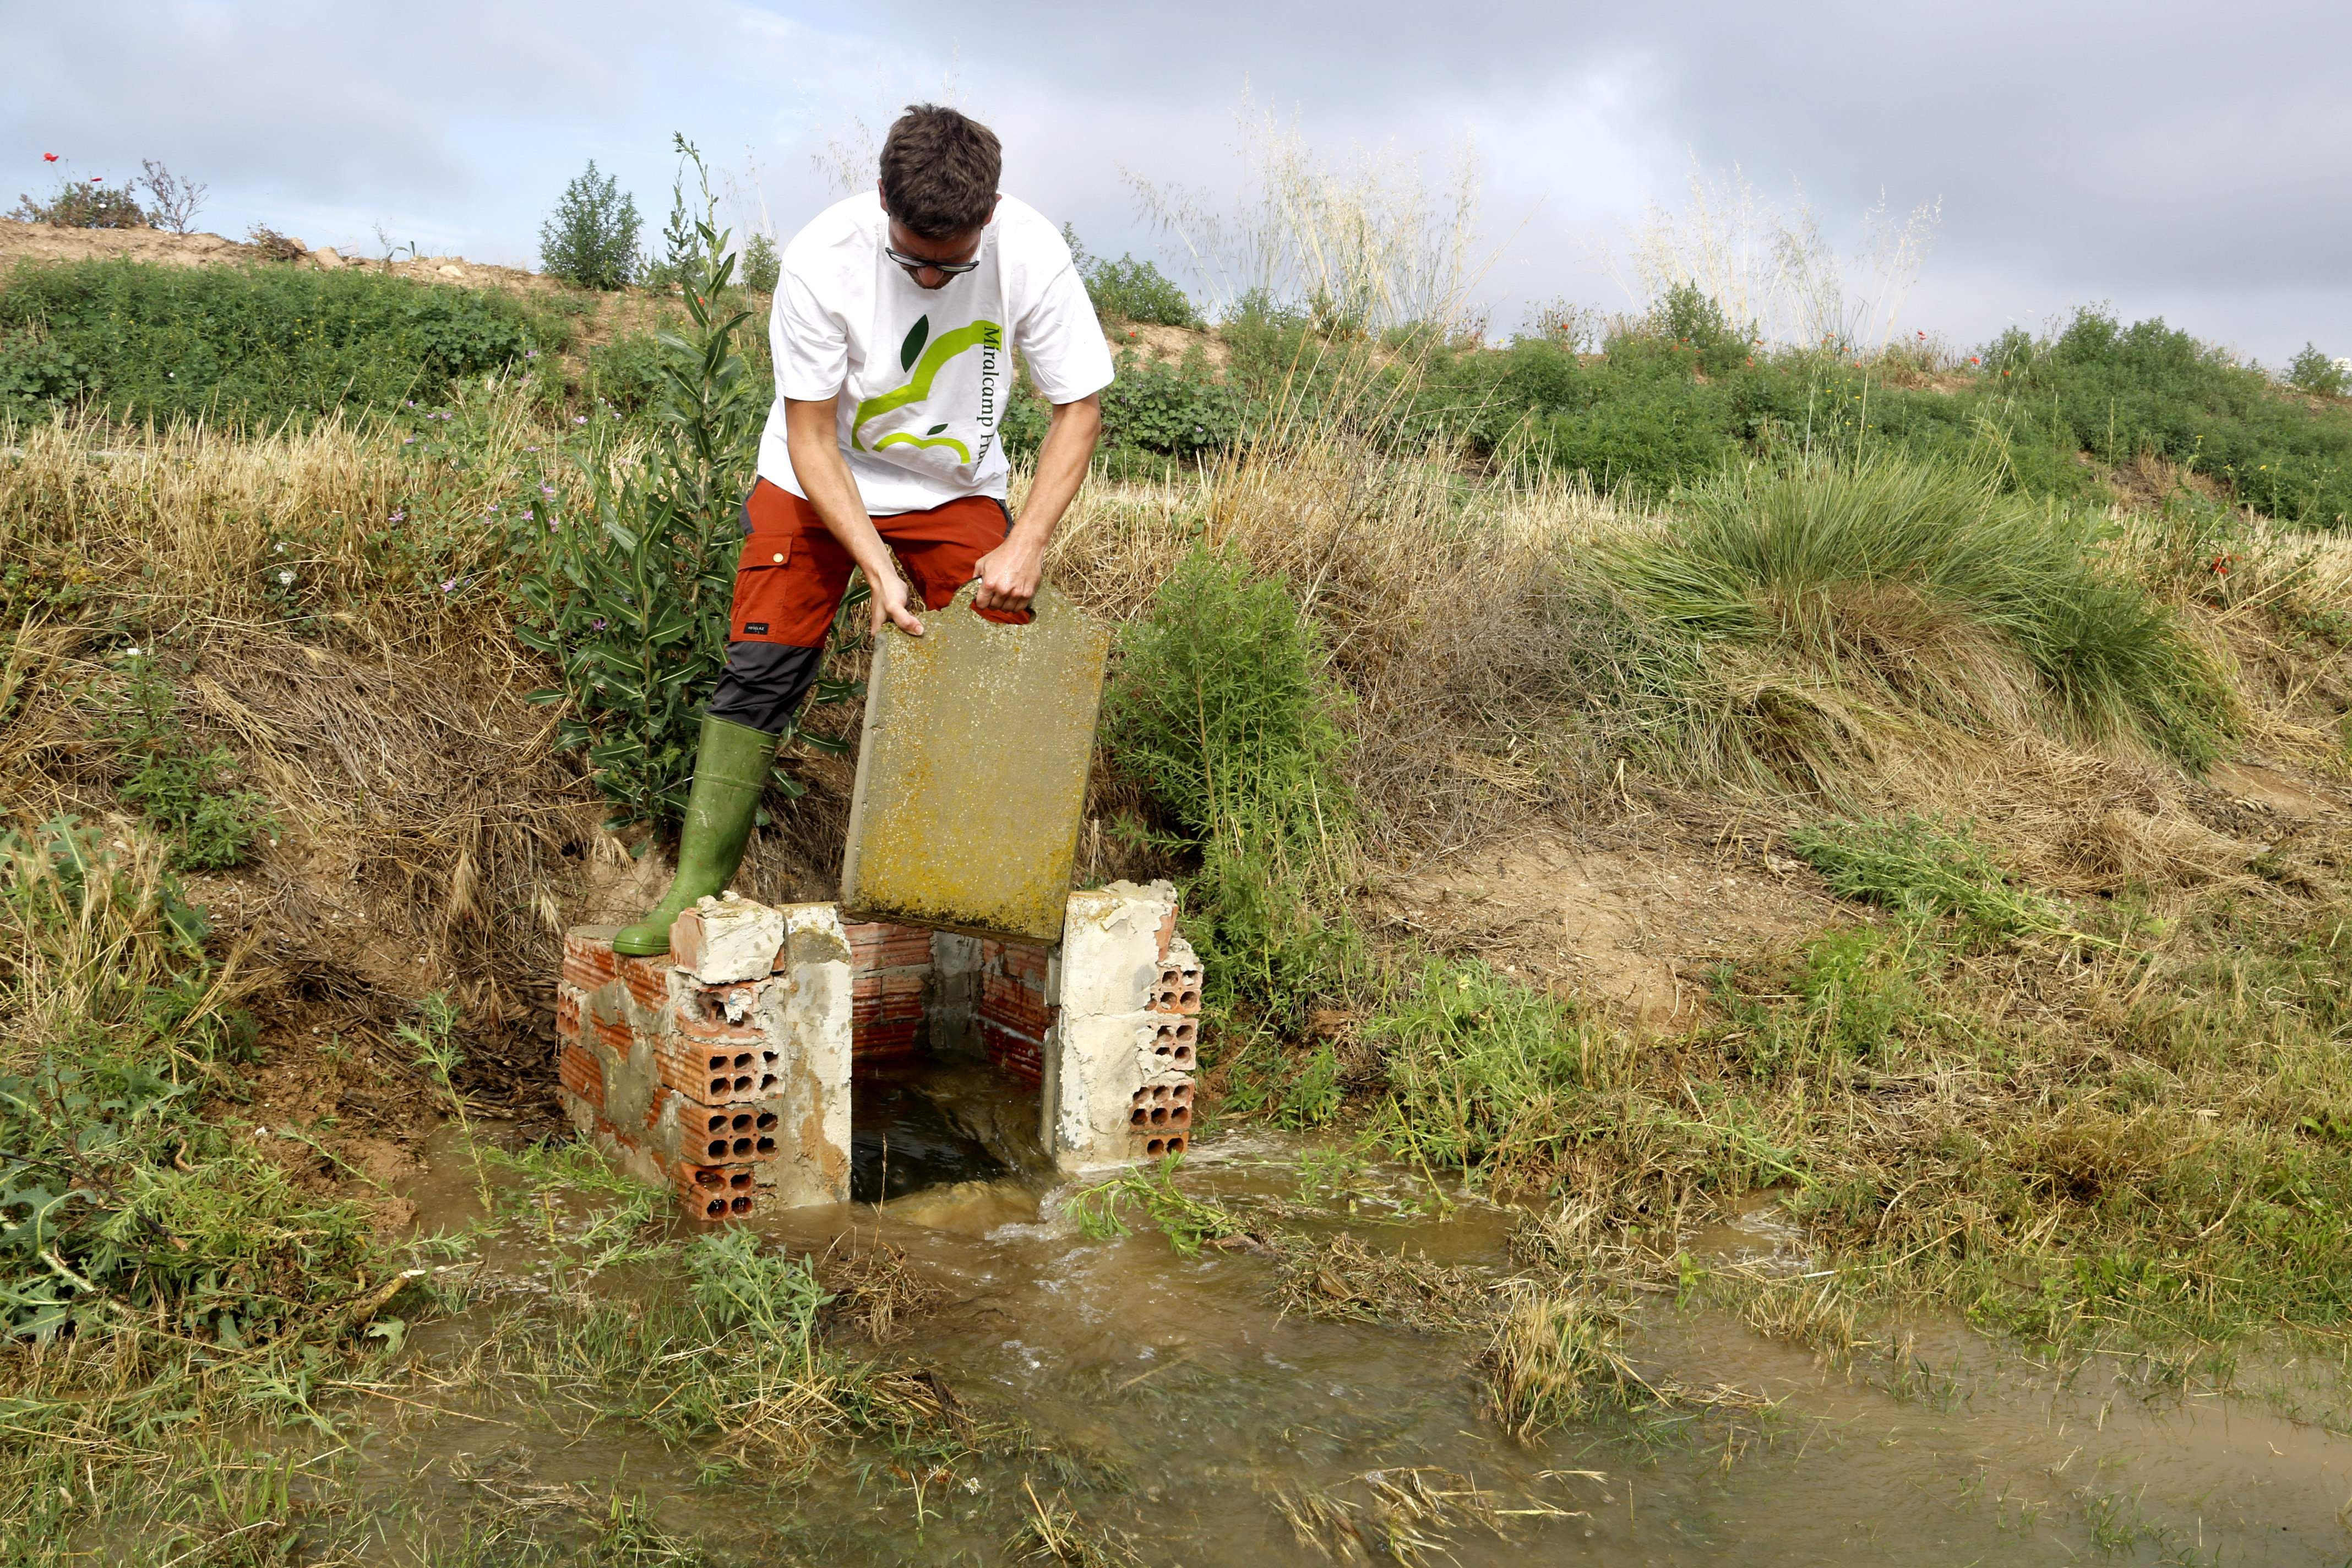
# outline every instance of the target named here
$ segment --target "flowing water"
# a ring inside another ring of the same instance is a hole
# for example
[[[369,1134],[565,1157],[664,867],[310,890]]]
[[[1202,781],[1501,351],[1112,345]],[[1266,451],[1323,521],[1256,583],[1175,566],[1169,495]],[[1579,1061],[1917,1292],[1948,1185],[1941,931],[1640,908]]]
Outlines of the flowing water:
[[[1179,1255],[1157,1231],[1090,1240],[1063,1213],[1071,1186],[1003,1168],[972,1126],[1019,1105],[939,1112],[940,1097],[911,1082],[860,1121],[875,1148],[870,1190],[881,1191],[880,1140],[890,1139],[889,1202],[784,1214],[763,1224],[776,1245],[820,1252],[847,1233],[899,1247],[943,1299],[879,1354],[932,1369],[971,1407],[1017,1411],[1053,1447],[1122,1477],[1118,1486],[1069,1486],[1068,1503],[1092,1525],[1124,1532],[1142,1563],[1231,1565],[1382,1560],[1354,1542],[1390,1542],[1403,1559],[1475,1564],[2051,1564],[2084,1562],[2328,1565],[2352,1562],[2352,1439],[2257,1401],[2194,1392],[2135,1393],[2128,1361],[2049,1371],[1948,1323],[1916,1325],[1907,1352],[1844,1369],[1662,1294],[1639,1310],[1625,1347],[1646,1380],[1741,1395],[1637,1421],[1616,1416],[1522,1446],[1483,1415],[1473,1340],[1283,1315],[1271,1300],[1276,1265],[1249,1250]],[[865,1563],[1004,1561],[1007,1530],[1030,1512],[1020,1466],[981,1460],[925,1475],[824,1462],[799,1487],[700,1478],[698,1458],[572,1410],[494,1409],[439,1422],[415,1418],[365,1443],[367,1487],[479,1500],[482,1488],[630,1487],[660,1500],[664,1522],[715,1543],[768,1542],[753,1560]],[[1365,1165],[1322,1199],[1308,1229],[1347,1228],[1371,1246],[1505,1276],[1510,1214],[1454,1190],[1440,1208],[1420,1173]],[[1204,1141],[1182,1168],[1184,1191],[1225,1201],[1298,1194],[1304,1142],[1245,1133]],[[1804,1271],[1799,1239],[1769,1205],[1690,1240],[1696,1257]],[[470,1205],[471,1166],[445,1156],[417,1195],[429,1227]],[[1413,1491],[1454,1495],[1433,1514],[1394,1506]],[[1321,1502],[1313,1544],[1287,1521]],[[2273,1368],[2284,1388],[2307,1368]]]

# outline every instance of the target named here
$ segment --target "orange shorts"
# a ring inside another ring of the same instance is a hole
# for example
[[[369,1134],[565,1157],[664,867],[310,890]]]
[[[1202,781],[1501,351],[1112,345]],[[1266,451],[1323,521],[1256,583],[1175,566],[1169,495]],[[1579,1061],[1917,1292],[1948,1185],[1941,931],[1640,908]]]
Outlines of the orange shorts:
[[[855,563],[808,500],[761,478],[744,505],[751,529],[741,551],[730,613],[730,640],[814,648],[824,645]],[[877,517],[874,525],[908,573],[925,608],[939,610],[976,576],[977,562],[1003,542],[1010,529],[1009,511],[992,497],[968,497],[927,510]],[[985,618],[1002,623],[1026,623],[1028,612],[980,611]]]

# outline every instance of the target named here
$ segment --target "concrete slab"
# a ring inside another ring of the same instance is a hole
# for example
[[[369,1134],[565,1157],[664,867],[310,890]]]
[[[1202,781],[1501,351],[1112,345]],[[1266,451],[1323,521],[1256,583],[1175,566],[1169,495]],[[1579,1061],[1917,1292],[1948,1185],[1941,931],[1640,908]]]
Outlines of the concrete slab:
[[[924,637],[885,633],[871,670],[843,874],[843,906],[858,916],[1045,943],[1061,938],[1110,633],[1050,587],[1040,588],[1028,626],[999,626],[971,610],[968,585],[947,608],[927,614]]]

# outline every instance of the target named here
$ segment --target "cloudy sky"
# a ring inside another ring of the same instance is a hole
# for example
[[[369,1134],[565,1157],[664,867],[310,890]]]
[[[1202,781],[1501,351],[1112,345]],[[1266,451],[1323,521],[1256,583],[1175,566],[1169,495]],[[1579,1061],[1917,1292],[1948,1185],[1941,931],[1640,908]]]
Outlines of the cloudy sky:
[[[744,216],[788,234],[831,190],[819,161],[914,98],[946,98],[994,124],[1008,144],[1006,188],[1076,227],[1091,249],[1181,261],[1181,248],[1139,214],[1133,179],[1182,186],[1228,208],[1246,185],[1240,110],[1273,110],[1335,168],[1418,160],[1434,186],[1466,144],[1482,168],[1479,300],[1500,328],[1517,326],[1530,302],[1561,297],[1614,310],[1630,301],[1605,265],[1651,204],[1683,208],[1693,173],[1718,184],[1736,167],[1766,204],[1807,203],[1836,246],[1861,246],[1869,208],[1941,207],[1902,326],[1968,343],[2093,302],[2170,321],[2276,364],[2308,340],[2352,354],[2352,6],[2336,0],[2104,3],[1588,5],[1270,4],[1200,0],[1182,7],[1012,4],[814,5],[741,0],[413,0],[397,7],[270,0],[0,0],[0,170],[38,192],[55,151],[80,175],[123,176],[152,156],[212,185],[199,226],[237,235],[257,218],[318,244],[375,254],[377,239],[530,266],[539,223],[565,180],[591,157],[619,174],[655,225],[667,207],[669,132],[684,130],[730,174]]]

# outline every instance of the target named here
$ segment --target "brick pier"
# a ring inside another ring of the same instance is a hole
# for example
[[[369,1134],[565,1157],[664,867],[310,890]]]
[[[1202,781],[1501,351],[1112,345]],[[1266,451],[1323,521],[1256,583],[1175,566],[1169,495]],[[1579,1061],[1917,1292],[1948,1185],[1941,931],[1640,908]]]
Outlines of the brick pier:
[[[676,1190],[690,1213],[711,1219],[741,1218],[768,1208],[847,1201],[853,1076],[923,1054],[982,1059],[1040,1091],[1040,1143],[1064,1170],[1087,1170],[1182,1151],[1190,1142],[1202,967],[1176,929],[1177,898],[1167,883],[1120,884],[1071,895],[1061,942],[1047,947],[912,927],[845,921],[831,903],[772,908],[734,898],[709,900],[680,916],[668,956],[636,960],[612,952],[612,928],[579,927],[567,934],[557,1007],[560,1097],[572,1123],[641,1179]]]

